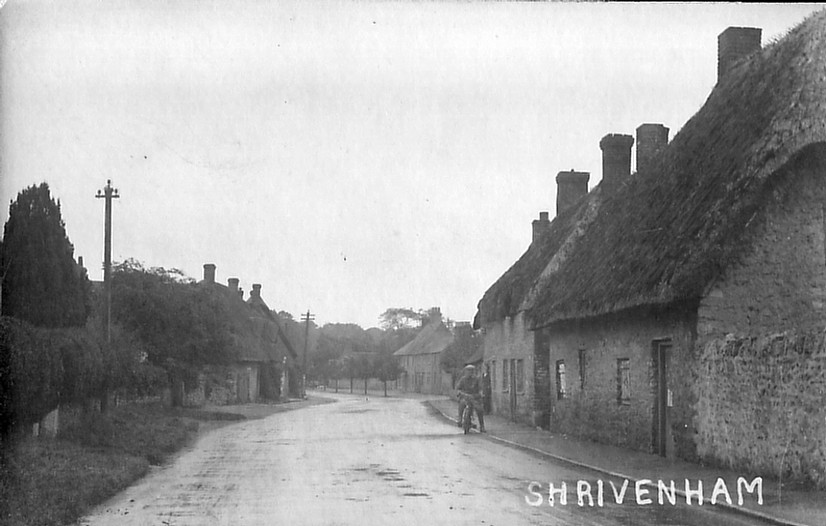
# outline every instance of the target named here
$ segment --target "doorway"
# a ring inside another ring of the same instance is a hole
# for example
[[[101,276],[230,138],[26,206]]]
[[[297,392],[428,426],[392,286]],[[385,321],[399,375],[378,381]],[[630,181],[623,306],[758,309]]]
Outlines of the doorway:
[[[660,456],[665,457],[669,455],[669,408],[671,403],[667,380],[669,359],[671,354],[672,344],[670,340],[655,340],[652,347],[653,369],[654,412],[653,419],[653,451]]]

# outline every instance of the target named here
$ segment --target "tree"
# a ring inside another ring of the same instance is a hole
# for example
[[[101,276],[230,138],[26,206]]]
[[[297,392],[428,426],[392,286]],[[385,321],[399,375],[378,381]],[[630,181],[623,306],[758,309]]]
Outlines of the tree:
[[[404,371],[403,367],[399,364],[397,359],[391,354],[382,353],[377,355],[376,356],[372,367],[377,379],[383,383],[385,398],[387,395],[387,382],[396,380]]]
[[[2,280],[2,314],[24,320],[36,326],[47,327],[75,327],[84,325],[91,311],[90,284],[85,270],[74,261],[73,247],[67,236],[59,203],[52,199],[48,185],[43,183],[38,186],[32,186],[20,192],[9,208],[9,216],[4,228],[3,242],[0,246],[0,276]]]
[[[387,331],[394,331],[412,328],[421,323],[423,319],[423,311],[417,311],[407,308],[388,308],[379,316],[381,328]]]
[[[452,344],[445,349],[440,359],[440,364],[443,370],[451,374],[454,384],[465,365],[469,363],[471,359],[477,356],[483,342],[481,334],[473,330],[468,324],[464,326],[457,326],[454,330],[454,339]]]
[[[237,358],[237,342],[243,342],[245,336],[254,333],[251,319],[244,303],[219,288],[200,286],[176,269],[145,268],[133,259],[114,266],[112,278],[112,318],[135,334],[145,348],[149,363],[164,369],[169,376],[174,404],[179,405],[182,401],[184,386],[194,384],[203,365],[227,365]]]
[[[64,373],[59,346],[54,345],[52,333],[47,329],[38,328],[20,320],[3,316],[0,320],[0,398],[0,440],[4,440],[11,430],[22,425],[37,422],[58,405],[60,401],[61,388],[64,382]]]

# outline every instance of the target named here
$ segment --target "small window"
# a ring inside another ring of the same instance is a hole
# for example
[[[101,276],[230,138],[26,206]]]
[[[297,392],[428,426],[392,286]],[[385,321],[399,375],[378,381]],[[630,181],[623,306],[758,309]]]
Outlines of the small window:
[[[524,366],[522,359],[515,360],[516,376],[516,387],[518,393],[524,393],[525,389],[525,385]]]
[[[565,398],[566,388],[565,365],[564,360],[560,360],[556,362],[556,379],[557,399],[561,400]]]
[[[502,390],[504,392],[510,392],[509,377],[509,362],[506,358],[503,362],[503,367]]]
[[[630,360],[626,358],[617,360],[617,400],[618,404],[626,405],[630,404]]]
[[[490,365],[490,384],[491,390],[495,389],[496,387],[496,362],[491,360]]]
[[[578,356],[579,373],[580,389],[584,392],[586,381],[586,351],[580,348]]]

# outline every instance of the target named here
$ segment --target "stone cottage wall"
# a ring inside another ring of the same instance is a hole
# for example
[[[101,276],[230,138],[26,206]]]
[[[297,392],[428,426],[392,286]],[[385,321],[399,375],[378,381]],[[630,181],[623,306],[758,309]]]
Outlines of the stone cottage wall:
[[[534,364],[534,331],[529,330],[524,315],[521,311],[515,316],[494,322],[485,326],[484,347],[484,360],[486,365],[490,365],[492,370],[492,413],[529,423],[533,423],[534,412],[533,408],[534,404],[533,395],[535,391]],[[516,393],[516,412],[511,416],[510,407],[510,392],[506,390],[503,375],[503,360],[523,360],[524,388]]]
[[[825,334],[821,331],[802,334],[783,333],[761,338],[731,338],[709,341],[701,352],[699,366],[701,380],[696,384],[698,436],[698,453],[705,461],[749,473],[809,483],[826,490],[826,355]]]
[[[698,312],[698,336],[701,347],[710,341],[724,338],[729,334],[736,336],[752,336],[784,331],[792,327],[802,330],[823,328],[826,312],[826,245],[824,241],[826,195],[823,168],[814,159],[808,162],[804,159],[791,168],[792,175],[780,176],[782,187],[771,196],[767,205],[767,219],[755,227],[751,248],[740,261],[730,267],[721,279],[702,300]]]
[[[826,433],[823,409],[826,393],[823,376],[824,352],[821,338],[826,322],[826,188],[824,160],[811,151],[794,161],[777,175],[778,186],[766,204],[766,218],[753,228],[750,249],[725,274],[699,304],[697,353],[701,356],[696,391],[697,401],[698,453],[707,460],[735,468],[766,474],[807,480],[825,488],[824,438]]]
[[[693,351],[693,319],[689,310],[667,312],[633,312],[622,316],[606,317],[553,327],[548,331],[549,369],[551,397],[550,430],[603,443],[649,452],[653,450],[655,397],[654,386],[655,367],[653,349],[655,341],[670,340],[672,347],[668,352],[667,385],[672,392],[673,407],[668,408],[670,454],[687,459],[694,459],[694,445],[692,417],[693,398],[691,377],[694,360]],[[620,359],[629,359],[630,387],[630,400],[621,403],[618,396],[618,363]],[[561,361],[565,364],[565,383],[564,398],[558,398],[557,364]]]

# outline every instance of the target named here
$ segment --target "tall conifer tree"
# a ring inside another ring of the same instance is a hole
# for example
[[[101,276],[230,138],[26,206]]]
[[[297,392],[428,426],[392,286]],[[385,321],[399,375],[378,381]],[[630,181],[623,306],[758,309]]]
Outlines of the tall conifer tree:
[[[73,247],[67,236],[59,202],[52,199],[48,185],[43,183],[22,190],[10,205],[9,216],[4,228],[3,244],[0,248],[0,277],[2,281],[2,315],[15,317],[41,327],[67,327],[84,325],[91,310],[90,284],[85,270],[74,261]]]

